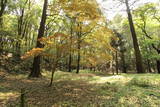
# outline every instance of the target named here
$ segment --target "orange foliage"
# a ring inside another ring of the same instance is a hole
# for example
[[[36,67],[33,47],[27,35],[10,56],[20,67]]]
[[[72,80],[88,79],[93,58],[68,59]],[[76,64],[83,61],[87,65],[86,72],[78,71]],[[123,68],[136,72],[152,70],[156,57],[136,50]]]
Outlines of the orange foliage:
[[[43,37],[37,40],[41,42],[41,44],[42,44],[46,45],[42,48],[34,48],[31,50],[25,53],[21,58],[22,59],[26,59],[32,57],[38,56],[39,55],[49,57],[53,57],[53,53],[51,56],[51,54],[47,54],[49,53],[45,50],[47,47],[56,48],[53,45],[57,43],[52,39],[58,38],[59,39],[64,38],[62,39],[66,39],[68,36],[62,33],[57,32],[57,34],[56,32],[53,36]],[[64,45],[60,44],[56,46],[58,47],[60,51],[66,50],[65,47],[69,45],[65,44],[62,44]]]
[[[41,54],[44,50],[43,48],[33,48],[33,49],[25,53],[26,54],[22,56],[21,59],[26,59],[32,56],[37,56]]]

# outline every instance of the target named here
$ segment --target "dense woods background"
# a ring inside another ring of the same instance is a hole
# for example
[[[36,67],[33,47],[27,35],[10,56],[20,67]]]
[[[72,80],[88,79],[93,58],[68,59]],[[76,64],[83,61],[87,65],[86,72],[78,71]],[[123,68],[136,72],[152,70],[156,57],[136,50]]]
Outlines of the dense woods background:
[[[149,1],[146,3],[137,4],[143,0],[116,0],[116,4],[120,6],[125,5],[125,9],[126,15],[118,13],[111,19],[108,19],[104,8],[95,0],[24,0],[0,0],[0,68],[1,72],[16,74],[26,74],[30,77],[41,77],[46,76],[42,73],[47,72],[51,73],[49,86],[52,86],[55,72],[60,71],[80,74],[79,73],[86,71],[93,73],[103,73],[103,76],[111,74],[121,74],[125,73],[129,74],[142,73],[160,74],[160,2],[153,2]]]

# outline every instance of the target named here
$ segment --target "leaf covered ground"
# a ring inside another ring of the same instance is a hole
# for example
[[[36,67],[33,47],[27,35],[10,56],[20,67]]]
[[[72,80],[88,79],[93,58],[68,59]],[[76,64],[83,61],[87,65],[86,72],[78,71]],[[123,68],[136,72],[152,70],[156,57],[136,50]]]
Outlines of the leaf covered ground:
[[[43,77],[38,79],[28,79],[26,74],[11,74],[0,71],[0,107],[18,107],[20,103],[20,92],[23,87],[25,91],[25,105],[28,107],[160,107],[160,75],[156,74],[131,74],[111,75],[95,73],[89,73],[82,70],[80,74],[61,72],[55,72],[54,83],[52,87],[48,87],[50,75],[50,72],[43,72]]]

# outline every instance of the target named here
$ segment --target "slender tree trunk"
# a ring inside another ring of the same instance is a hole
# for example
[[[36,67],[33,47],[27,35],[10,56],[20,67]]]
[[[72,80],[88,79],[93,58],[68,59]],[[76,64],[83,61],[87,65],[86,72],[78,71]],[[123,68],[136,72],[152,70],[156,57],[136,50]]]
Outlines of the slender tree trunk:
[[[44,3],[42,16],[40,24],[40,27],[38,33],[37,42],[36,48],[42,48],[43,46],[38,40],[39,39],[44,36],[45,29],[45,25],[47,14],[46,16],[47,12],[46,14],[47,10],[48,0],[44,0]],[[34,57],[34,58],[32,70],[29,76],[30,77],[37,77],[41,76],[40,70],[40,66],[41,58],[40,56],[38,56]]]
[[[80,65],[81,53],[80,55],[81,49],[81,29],[82,29],[80,24],[79,22],[78,27],[80,27],[80,31],[78,33],[78,39],[77,43],[78,47],[77,45],[78,52],[77,65],[77,69],[76,73],[78,74],[80,69]]]
[[[80,46],[80,40],[78,40],[78,52],[77,65],[77,69],[76,73],[78,74],[80,69],[80,56],[81,58],[80,51],[81,47]]]
[[[6,7],[7,1],[8,0],[1,0],[0,5],[1,8],[0,13],[0,28],[4,27],[3,26],[3,18],[2,17],[4,13]],[[0,55],[3,51],[3,39],[4,38],[0,37]]]
[[[144,25],[142,29],[142,27],[138,27],[141,28],[142,32],[144,33],[147,38],[152,40],[153,38],[147,33],[146,28]],[[160,49],[159,49],[153,44],[152,43],[152,48],[156,51],[157,51],[158,54],[160,54]],[[160,72],[160,65],[158,60],[156,60],[157,66],[157,71]],[[148,64],[148,68],[150,66],[149,62],[151,61],[149,59],[148,62],[149,60]],[[149,51],[151,51],[151,48],[149,46]],[[147,69],[149,70],[150,72],[151,70],[150,71],[151,68],[151,67]],[[146,23],[145,20],[143,20],[144,22],[142,23]],[[147,50],[148,52],[148,49]]]
[[[157,68],[159,75],[160,73],[160,60],[157,60]]]
[[[52,69],[52,73],[50,82],[49,87],[51,87],[53,83],[54,74],[56,70],[57,64],[56,62],[53,62],[53,66],[51,67]]]
[[[18,20],[18,35],[22,36],[21,35],[23,30],[22,26],[23,28],[23,24],[24,14],[24,7],[21,11],[21,15]]]
[[[3,23],[3,18],[2,17],[4,13],[6,6],[8,1],[6,0],[1,0],[0,4],[1,2],[0,7],[1,7],[0,14],[0,27],[2,27]]]
[[[3,43],[3,39],[0,35],[0,55],[3,51],[3,46],[4,48]]]
[[[69,60],[68,67],[68,72],[71,72],[72,70],[71,63],[72,65],[72,54],[70,52],[69,56]]]
[[[160,60],[157,59],[156,64],[157,62],[157,70],[160,75]],[[160,49],[158,49],[153,43],[152,46],[157,52],[159,56],[160,54]]]
[[[152,73],[150,62],[150,60],[147,60],[148,72],[151,73]]]
[[[21,89],[20,104],[20,107],[25,107],[25,89]]]
[[[116,70],[117,76],[119,72],[118,67],[118,52],[116,51],[115,59],[116,63]]]
[[[18,42],[17,40],[16,45],[16,54],[17,58],[21,59],[20,58],[20,54],[21,56],[20,51],[21,45],[19,40]]]
[[[96,67],[93,67],[93,71],[96,72]]]
[[[18,19],[18,30],[17,28],[18,32],[18,36],[21,36],[18,38],[23,39],[23,33],[24,33],[26,32],[22,30],[24,29],[25,31],[25,25],[24,20],[25,22],[24,18],[25,12],[25,6],[27,5],[28,1],[29,0],[26,0],[25,3],[20,12],[21,12],[21,14],[19,18]],[[16,53],[18,58],[20,59],[21,53],[21,41],[18,40],[16,44],[17,44]]]
[[[51,63],[52,65],[51,66],[52,72],[50,84],[49,86],[51,87],[53,83],[54,74],[56,71],[59,60],[59,48],[57,47],[57,43],[56,46],[56,56],[53,60],[52,58],[53,62]],[[55,40],[55,39],[54,38],[54,40]]]
[[[127,73],[126,67],[125,56],[123,51],[121,54],[122,66],[122,71],[123,73]]]
[[[113,76],[115,74],[114,71],[114,63],[115,57],[113,52],[112,54],[113,58],[111,62],[110,63],[110,68],[112,72]]]
[[[130,29],[132,36],[134,48],[135,52],[136,64],[137,73],[144,73],[143,67],[141,54],[140,51],[138,42],[137,37],[134,26],[132,16],[130,10],[129,3],[128,5],[128,0],[125,0],[125,2],[127,9],[128,19],[130,27]]]
[[[70,41],[70,46],[69,59],[68,68],[68,72],[71,72],[72,70],[72,65],[71,67],[72,63],[72,41],[73,31],[72,24],[71,26],[71,30],[70,34],[71,32]]]

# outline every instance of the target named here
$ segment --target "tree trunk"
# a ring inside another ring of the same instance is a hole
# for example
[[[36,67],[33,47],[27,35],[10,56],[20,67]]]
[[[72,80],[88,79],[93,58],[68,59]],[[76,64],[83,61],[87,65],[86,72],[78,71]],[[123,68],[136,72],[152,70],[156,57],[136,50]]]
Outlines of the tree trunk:
[[[0,5],[1,8],[0,13],[0,28],[2,28],[3,24],[3,18],[2,17],[4,13],[6,7],[7,1],[8,0],[1,0]],[[0,46],[1,44],[0,49],[0,55],[3,51],[3,37],[1,35],[0,40]]]
[[[17,41],[16,44],[16,50],[15,48],[16,52],[16,55],[19,60],[20,58],[21,53],[20,55],[21,52],[20,51],[21,45],[19,41]]]
[[[26,0],[24,5],[22,9],[20,11],[21,14],[19,18],[18,19],[18,29],[17,27],[18,32],[18,36],[21,36],[18,38],[23,39],[23,34],[26,32],[24,31],[23,33],[23,28],[25,30],[26,29],[25,26],[26,24],[24,22],[25,20],[24,19],[25,11],[25,7],[28,1],[29,0]],[[16,51],[17,57],[19,57],[20,59],[21,53],[21,42],[19,39],[16,44],[17,44],[17,48]]]
[[[72,70],[71,63],[72,65],[72,54],[70,52],[69,56],[69,60],[68,67],[68,72],[71,72]]]
[[[152,73],[150,62],[150,60],[147,60],[148,72],[151,73]]]
[[[53,83],[53,80],[54,74],[56,70],[57,66],[57,62],[54,62],[52,68],[51,66],[52,70],[52,73],[50,82],[49,87],[51,87]]]
[[[116,70],[117,76],[119,72],[118,67],[118,52],[116,50],[115,62],[116,60]]]
[[[160,60],[157,60],[157,68],[159,75],[160,73]]]
[[[144,33],[147,38],[152,40],[153,38],[147,33],[146,28],[144,25],[142,29],[142,27],[138,27],[141,28],[142,32]],[[156,51],[157,51],[158,54],[160,54],[160,49],[159,49],[153,44],[152,43],[152,48]],[[160,67],[159,60],[156,60],[157,66],[157,70],[159,74],[160,71]],[[148,67],[149,73],[151,71],[150,60],[148,60]],[[145,20],[143,20],[144,22],[142,23],[146,23]],[[150,48],[150,47],[149,46],[149,48]],[[148,52],[148,49],[147,50]],[[151,52],[151,49],[150,50]]]
[[[140,51],[138,42],[137,37],[134,26],[132,16],[130,10],[129,3],[128,5],[128,0],[125,0],[126,7],[127,9],[128,19],[130,27],[130,29],[132,36],[134,48],[135,52],[136,64],[137,73],[144,73],[142,62],[142,59]]]
[[[71,33],[70,40],[70,46],[69,59],[68,68],[68,72],[71,72],[72,70],[72,66],[71,68],[72,62],[72,41],[73,31],[72,24],[71,26],[71,30],[70,35]]]
[[[3,23],[3,18],[2,17],[4,13],[6,7],[7,1],[8,0],[1,0],[1,5],[0,3],[1,8],[0,13],[0,27],[2,27]]]
[[[25,89],[24,88],[22,89],[21,90],[20,103],[20,107],[25,107]]]
[[[110,63],[110,71],[111,69],[113,76],[114,74],[114,54],[112,54],[113,58],[111,62]]]
[[[121,54],[122,66],[122,71],[123,73],[127,73],[126,67],[125,56],[123,51]]]
[[[51,87],[53,83],[54,72],[55,74],[57,66],[58,65],[59,57],[59,50],[56,44],[56,56],[53,60],[52,58],[53,61],[50,66],[51,66],[52,72],[50,83],[49,87]]]
[[[157,59],[156,64],[157,62],[157,70],[160,75],[160,60]],[[159,49],[153,44],[152,43],[152,47],[156,50],[159,55],[160,55],[160,49]]]
[[[77,69],[76,73],[78,74],[80,69],[80,48],[81,50],[80,45],[80,40],[78,40],[78,52],[77,65]]]
[[[42,48],[43,46],[38,40],[39,39],[44,36],[45,27],[46,17],[47,15],[46,14],[47,10],[48,0],[44,0],[44,3],[42,16],[39,29],[38,34],[37,41],[36,49],[37,48]],[[41,76],[40,70],[40,66],[41,58],[40,56],[38,56],[34,57],[34,58],[32,70],[29,76],[30,77],[37,77]]]
[[[80,30],[77,35],[78,35],[78,39],[77,43],[78,47],[77,45],[78,52],[77,65],[77,69],[76,73],[78,74],[80,69],[80,63],[81,53],[80,55],[81,47],[81,31],[82,29],[80,24],[79,22],[78,27],[80,27]]]
[[[30,77],[40,77],[41,75],[40,71],[40,67],[41,57],[39,56],[38,56],[34,57],[34,58],[32,70],[29,76]]]

